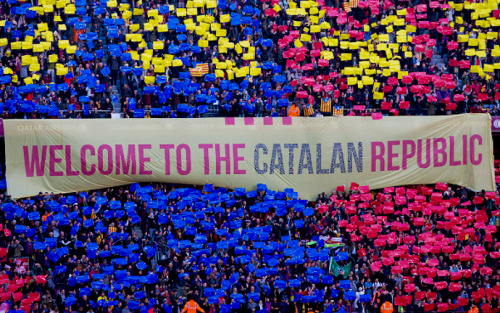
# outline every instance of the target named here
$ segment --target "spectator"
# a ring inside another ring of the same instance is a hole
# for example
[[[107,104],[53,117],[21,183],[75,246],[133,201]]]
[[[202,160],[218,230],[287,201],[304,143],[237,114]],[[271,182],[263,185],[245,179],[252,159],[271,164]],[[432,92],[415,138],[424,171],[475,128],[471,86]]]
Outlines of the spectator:
[[[188,301],[184,307],[181,313],[195,313],[199,311],[200,312],[204,313],[204,311],[195,300],[194,300],[192,295],[191,294],[188,298]]]

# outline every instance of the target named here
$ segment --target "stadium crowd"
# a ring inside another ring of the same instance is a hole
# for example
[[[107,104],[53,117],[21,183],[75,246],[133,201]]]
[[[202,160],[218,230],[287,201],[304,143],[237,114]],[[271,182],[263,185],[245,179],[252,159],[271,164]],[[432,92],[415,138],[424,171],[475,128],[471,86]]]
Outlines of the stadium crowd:
[[[211,312],[305,313],[310,312],[498,312],[500,292],[499,242],[500,198],[498,192],[476,192],[443,184],[389,188],[374,190],[353,183],[350,187],[340,186],[330,194],[319,194],[315,203],[300,199],[297,193],[290,189],[278,192],[270,190],[262,184],[255,190],[236,189],[232,191],[207,185],[201,188],[156,184],[141,186],[137,184],[69,195],[40,194],[35,197],[17,200],[1,194],[0,233],[0,291],[1,310],[12,312],[194,312],[198,311]]]
[[[231,1],[225,0],[121,1],[49,0],[31,1],[6,0],[1,3],[2,17],[0,22],[1,94],[0,110],[4,118],[95,118],[110,117],[112,112],[122,111],[124,117],[278,116],[369,115],[373,112],[389,115],[426,115],[483,112],[499,115],[500,79],[498,33],[500,25],[497,1],[467,2],[369,0],[344,2],[336,0],[300,1]]]
[[[0,193],[0,312],[63,312],[260,313],[359,312],[363,313],[424,312],[499,312],[500,283],[499,192],[478,192],[445,184],[374,189],[353,183],[319,195],[315,202],[302,201],[295,190],[274,191],[261,184],[254,190],[155,184],[132,185],[67,195],[42,194],[26,199],[15,199]],[[0,110],[2,118],[108,118],[119,109],[125,118],[231,116],[290,116],[385,115],[435,115],[482,112],[500,116],[500,50],[498,39],[500,10],[496,1],[471,2],[405,1],[278,1],[174,0],[170,2],[153,1],[9,0],[1,2],[0,35]]]

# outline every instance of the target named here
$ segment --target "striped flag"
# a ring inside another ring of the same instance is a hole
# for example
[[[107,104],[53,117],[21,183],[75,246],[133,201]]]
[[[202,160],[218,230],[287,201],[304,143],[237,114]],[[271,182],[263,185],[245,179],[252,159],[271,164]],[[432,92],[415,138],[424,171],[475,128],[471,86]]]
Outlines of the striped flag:
[[[344,110],[345,109],[341,106],[334,106],[332,112],[334,117],[335,116],[343,116]]]
[[[204,75],[204,74],[208,74],[209,72],[208,64],[206,63],[202,63],[204,64],[196,64],[198,65],[194,68],[190,68],[189,70],[191,74],[191,76],[198,77],[200,77]]]
[[[312,105],[308,104],[308,105],[304,107],[304,116],[308,117],[313,115],[314,113],[314,109]]]
[[[344,10],[348,13],[352,11],[351,8],[354,8],[358,6],[358,4],[359,0],[349,0],[348,2],[344,2],[343,5]]]
[[[196,77],[201,77],[202,75],[201,70],[197,68],[189,68],[189,73],[190,71],[191,76]]]

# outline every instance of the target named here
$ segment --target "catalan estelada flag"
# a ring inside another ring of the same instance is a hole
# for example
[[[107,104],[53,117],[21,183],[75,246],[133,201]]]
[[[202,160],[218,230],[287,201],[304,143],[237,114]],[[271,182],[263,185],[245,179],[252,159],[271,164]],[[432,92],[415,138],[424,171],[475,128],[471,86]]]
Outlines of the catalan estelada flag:
[[[208,63],[204,63],[202,64],[196,64],[198,65],[194,68],[190,68],[189,70],[191,74],[191,76],[198,77],[200,77],[204,75],[209,73]]]
[[[309,104],[305,107],[304,108],[304,116],[308,117],[313,115],[314,113],[314,109],[312,105],[310,104]]]
[[[332,110],[333,116],[343,116],[344,108],[341,106],[334,106]]]

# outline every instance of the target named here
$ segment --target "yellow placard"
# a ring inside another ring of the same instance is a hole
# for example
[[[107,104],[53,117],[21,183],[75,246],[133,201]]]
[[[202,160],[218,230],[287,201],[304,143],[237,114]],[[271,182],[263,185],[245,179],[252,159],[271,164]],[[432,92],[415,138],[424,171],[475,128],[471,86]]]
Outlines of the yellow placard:
[[[261,68],[251,68],[250,71],[250,75],[255,76],[257,76],[261,74]]]
[[[32,56],[28,55],[23,55],[21,58],[21,65],[24,66],[28,65],[32,63]],[[35,61],[36,63],[36,59],[35,57]]]
[[[300,39],[300,41],[305,42],[310,42],[311,40],[311,35],[305,34],[301,34]]]
[[[75,54],[77,47],[78,46],[73,46],[69,45],[71,46],[66,47],[66,53],[69,54]]]
[[[64,67],[56,67],[56,75],[61,76],[68,74],[68,68]]]
[[[38,63],[31,63],[29,67],[29,71],[31,72],[35,72],[40,71],[40,64]]]
[[[164,49],[164,42],[162,41],[157,41],[153,43],[153,49],[160,50]]]
[[[35,53],[44,52],[44,48],[43,44],[34,44],[33,47],[33,52]]]
[[[49,63],[56,63],[58,60],[58,55],[56,54],[51,54],[48,59],[49,61]]]

